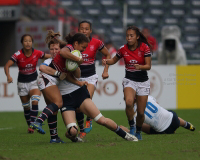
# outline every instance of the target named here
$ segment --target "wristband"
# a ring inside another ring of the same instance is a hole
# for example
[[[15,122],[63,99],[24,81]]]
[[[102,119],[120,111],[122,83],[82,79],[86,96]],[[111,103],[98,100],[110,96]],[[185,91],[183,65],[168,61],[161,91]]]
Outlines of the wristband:
[[[56,76],[60,77],[61,73],[62,72],[57,71],[53,74]]]

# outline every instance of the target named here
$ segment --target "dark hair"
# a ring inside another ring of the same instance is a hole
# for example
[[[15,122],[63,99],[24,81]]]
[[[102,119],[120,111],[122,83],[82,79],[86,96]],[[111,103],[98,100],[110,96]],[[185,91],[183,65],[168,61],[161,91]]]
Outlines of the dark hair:
[[[86,20],[84,20],[79,23],[79,27],[80,29],[80,25],[83,23],[88,23],[90,25],[90,29],[92,29],[92,23]]]
[[[33,43],[33,41],[34,41],[32,36],[29,34],[24,34],[24,36],[23,34],[21,38],[21,42],[23,45],[24,38],[27,36],[31,37]]]
[[[73,44],[76,40],[80,45],[80,43],[87,42],[88,43],[89,42],[89,38],[87,38],[84,34],[80,33],[77,33],[73,35],[72,34],[68,34],[65,38],[68,44]]]
[[[67,43],[66,42],[59,39],[58,40],[58,36],[61,36],[59,32],[56,33],[52,30],[48,30],[48,33],[46,37],[45,41],[48,45],[48,48],[50,48],[50,45],[53,44],[59,44],[60,48],[61,48],[65,47]]]
[[[148,41],[145,36],[141,33],[138,27],[134,26],[129,26],[126,31],[127,32],[129,30],[134,30],[135,31],[137,36],[139,36],[138,42],[138,46],[140,46],[142,42],[148,45],[152,51],[152,47],[148,42]]]

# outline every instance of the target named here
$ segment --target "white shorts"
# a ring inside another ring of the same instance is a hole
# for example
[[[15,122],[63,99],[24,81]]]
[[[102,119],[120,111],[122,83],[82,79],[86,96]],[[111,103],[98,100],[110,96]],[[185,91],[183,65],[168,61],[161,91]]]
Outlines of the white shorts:
[[[126,78],[124,78],[122,83],[123,87],[123,89],[127,87],[131,87],[132,88],[136,91],[136,95],[142,96],[149,95],[150,93],[150,80],[148,80],[144,82],[138,82],[130,80]]]
[[[98,75],[96,74],[89,77],[85,78],[80,78],[77,80],[82,81],[86,81],[90,84],[93,84],[95,87],[96,89],[98,80]]]
[[[47,74],[40,72],[37,79],[37,84],[40,90],[42,90],[50,86],[57,85],[58,85],[59,82],[58,78],[53,77]]]
[[[18,95],[21,96],[25,96],[29,95],[30,90],[37,89],[38,89],[37,82],[37,80],[27,83],[18,82],[17,84],[18,90]]]

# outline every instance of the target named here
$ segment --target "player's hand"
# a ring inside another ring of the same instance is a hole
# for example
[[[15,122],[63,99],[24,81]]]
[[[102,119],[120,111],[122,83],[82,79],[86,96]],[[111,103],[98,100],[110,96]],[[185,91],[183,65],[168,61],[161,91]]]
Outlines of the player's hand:
[[[12,77],[8,76],[10,77],[7,77],[7,83],[13,83],[13,81]]]
[[[140,65],[138,64],[134,64],[135,69],[140,70]]]
[[[102,61],[102,65],[105,66],[106,66],[107,59],[103,59]]]
[[[82,64],[84,60],[82,59],[84,58],[80,58],[78,62],[77,60],[78,65]]]
[[[87,87],[88,83],[87,81],[80,81],[80,87],[84,85],[86,85]]]
[[[102,75],[103,80],[108,78],[109,76],[108,72],[103,72]]]
[[[62,72],[59,77],[60,80],[64,80],[66,78],[67,74],[68,73]]]

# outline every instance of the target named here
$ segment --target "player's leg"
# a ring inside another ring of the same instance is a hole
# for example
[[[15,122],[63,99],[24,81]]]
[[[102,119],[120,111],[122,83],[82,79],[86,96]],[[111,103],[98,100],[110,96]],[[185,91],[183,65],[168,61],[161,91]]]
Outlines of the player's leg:
[[[179,117],[178,118],[180,121],[180,126],[185,127],[183,128],[187,129],[191,131],[194,131],[195,129],[195,128],[191,123],[186,121]]]
[[[30,113],[31,123],[35,122],[36,119],[38,115],[38,109],[39,111],[38,104],[40,100],[41,93],[39,89],[37,88],[34,89],[31,89],[29,93],[30,97],[31,97],[32,107]]]
[[[82,138],[83,138],[87,135],[86,134],[84,131],[84,114],[81,112],[77,112],[76,110],[76,119],[78,123],[78,125],[80,129],[79,137]]]
[[[20,97],[22,104],[24,112],[24,116],[27,124],[28,126],[28,133],[34,133],[34,130],[30,128],[30,120],[31,122],[30,115],[30,99],[29,95],[25,95],[27,96],[20,96]]]
[[[75,113],[75,111],[73,110],[67,110],[64,106],[61,111],[63,120],[66,126],[67,132],[66,130],[65,136],[71,140],[73,142],[83,142],[82,139],[78,138],[77,136],[78,132],[78,128],[76,124]]]
[[[86,121],[85,130],[84,128],[85,133],[89,133],[92,129],[92,119],[88,116],[87,115]],[[91,100],[93,96],[96,88],[97,87],[93,84],[89,83],[87,86],[88,92],[89,90],[89,92]]]
[[[142,139],[141,135],[142,127],[144,120],[144,112],[145,110],[148,97],[148,95],[144,96],[141,96],[137,95],[137,110],[136,125],[136,135],[139,140]]]
[[[37,129],[39,133],[44,134],[45,134],[45,132],[42,128],[42,123],[55,112],[57,112],[59,108],[61,108],[63,103],[62,102],[62,98],[59,90],[57,86],[55,85],[51,85],[53,86],[50,86],[42,90],[43,96],[44,94],[46,98],[50,100],[51,100],[52,103],[47,105],[34,123],[35,124],[31,125],[32,128]]]
[[[136,92],[133,88],[129,87],[125,87],[127,88],[124,88],[124,95],[126,106],[126,113],[128,120],[130,128],[130,134],[134,135],[135,133],[135,124],[134,119],[133,117],[135,113],[134,110],[133,106],[134,102],[134,99]]]
[[[94,118],[94,121],[103,126],[104,126],[112,131],[113,131],[120,136],[125,139],[131,141],[137,141],[137,138],[134,136],[129,134],[123,130],[112,120],[108,118],[106,118],[103,116],[95,105],[90,98],[88,98],[84,100],[80,106],[80,108],[79,108],[82,112],[88,116],[90,116],[93,120]]]

